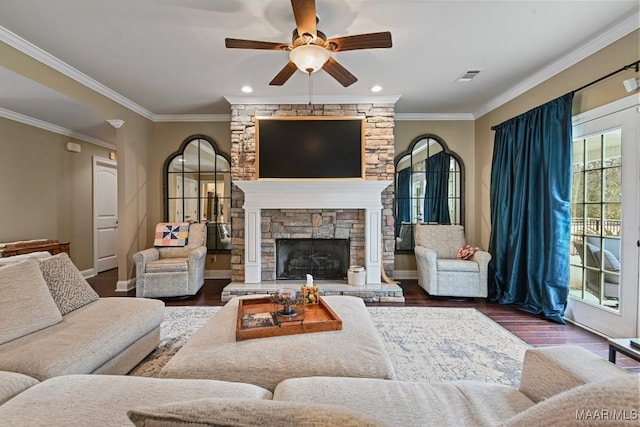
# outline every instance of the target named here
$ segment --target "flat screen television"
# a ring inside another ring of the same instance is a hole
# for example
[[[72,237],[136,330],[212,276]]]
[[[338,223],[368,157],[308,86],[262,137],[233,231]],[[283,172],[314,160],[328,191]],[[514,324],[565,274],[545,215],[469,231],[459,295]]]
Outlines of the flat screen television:
[[[364,145],[365,119],[357,117],[297,116],[288,117],[256,118],[256,152],[257,174],[259,179],[364,179]]]

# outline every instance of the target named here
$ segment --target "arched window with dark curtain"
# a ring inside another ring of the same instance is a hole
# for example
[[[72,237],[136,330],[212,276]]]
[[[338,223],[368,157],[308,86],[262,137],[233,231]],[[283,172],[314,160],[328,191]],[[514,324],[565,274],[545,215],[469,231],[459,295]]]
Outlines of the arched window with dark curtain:
[[[406,150],[398,155],[395,160],[395,211],[396,252],[412,252],[414,245],[414,234],[415,224],[426,222],[464,225],[465,210],[464,205],[464,165],[460,156],[449,149],[442,138],[433,134],[422,134],[413,139]]]

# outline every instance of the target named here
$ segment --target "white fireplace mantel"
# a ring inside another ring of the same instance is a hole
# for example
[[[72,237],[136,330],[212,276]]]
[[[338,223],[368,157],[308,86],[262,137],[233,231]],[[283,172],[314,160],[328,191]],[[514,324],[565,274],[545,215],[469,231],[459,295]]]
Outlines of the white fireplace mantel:
[[[306,181],[288,180],[284,181],[233,181],[244,193],[245,229],[245,283],[261,283],[261,209],[362,209],[366,210],[365,221],[365,266],[367,274],[367,283],[381,283],[382,258],[381,243],[382,211],[381,194],[393,181],[364,181],[348,180]]]

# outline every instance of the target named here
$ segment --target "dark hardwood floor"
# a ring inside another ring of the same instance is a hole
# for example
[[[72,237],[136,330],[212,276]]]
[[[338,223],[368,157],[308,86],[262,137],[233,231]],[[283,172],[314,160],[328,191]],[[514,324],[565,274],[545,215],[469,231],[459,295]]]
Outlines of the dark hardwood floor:
[[[379,303],[367,303],[367,305],[388,306],[462,307],[472,307],[483,313],[533,347],[542,346],[568,344],[577,345],[591,351],[604,359],[608,359],[608,344],[605,338],[572,324],[562,325],[547,321],[539,316],[530,314],[522,311],[513,306],[495,304],[482,299],[471,299],[459,301],[454,301],[430,297],[422,288],[418,286],[416,280],[403,280],[401,284],[405,298],[405,304]],[[173,300],[164,300],[167,306],[218,306],[223,305],[220,297],[222,289],[229,283],[229,279],[206,279],[203,287],[195,297],[187,299]],[[124,293],[115,291],[117,279],[117,268],[87,279],[91,285],[101,297],[128,296],[135,296],[135,290]],[[618,353],[617,358],[617,364],[635,372],[640,372],[640,363]]]

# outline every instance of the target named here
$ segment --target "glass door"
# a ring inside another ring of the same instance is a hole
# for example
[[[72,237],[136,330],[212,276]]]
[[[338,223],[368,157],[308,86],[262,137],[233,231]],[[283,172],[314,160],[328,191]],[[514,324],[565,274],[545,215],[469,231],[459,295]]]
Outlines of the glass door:
[[[565,317],[609,337],[634,337],[638,335],[638,238],[640,193],[638,115],[637,106],[621,109],[617,102],[607,108],[618,105],[611,113],[605,108],[583,115],[583,122],[574,126],[572,181],[572,218],[570,256],[570,285],[569,300]]]

